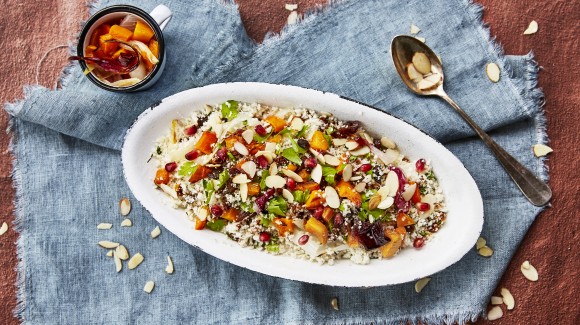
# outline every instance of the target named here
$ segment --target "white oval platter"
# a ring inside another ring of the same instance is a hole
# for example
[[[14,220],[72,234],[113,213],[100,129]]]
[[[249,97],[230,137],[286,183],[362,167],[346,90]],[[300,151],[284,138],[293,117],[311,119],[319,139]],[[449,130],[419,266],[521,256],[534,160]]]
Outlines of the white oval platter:
[[[122,152],[122,160],[125,178],[133,194],[160,224],[186,242],[213,256],[233,264],[261,273],[282,278],[325,285],[352,287],[384,286],[412,281],[438,272],[460,260],[475,244],[483,226],[483,205],[480,193],[473,179],[459,160],[441,144],[418,129],[399,119],[373,108],[341,97],[337,95],[293,86],[241,82],[210,85],[181,92],[166,98],[158,105],[143,112],[127,133]],[[189,116],[193,110],[203,110],[206,104],[218,104],[228,100],[263,103],[267,105],[283,107],[303,107],[331,113],[341,120],[359,120],[374,137],[387,136],[396,142],[401,152],[412,159],[425,158],[430,160],[447,200],[448,214],[445,224],[422,249],[406,248],[393,258],[386,260],[373,260],[367,265],[357,265],[348,260],[339,261],[333,265],[323,265],[287,256],[276,256],[260,251],[241,247],[221,233],[194,230],[194,223],[187,218],[184,211],[172,208],[168,202],[165,194],[154,186],[155,163],[148,161],[157,139],[168,134],[172,120]]]

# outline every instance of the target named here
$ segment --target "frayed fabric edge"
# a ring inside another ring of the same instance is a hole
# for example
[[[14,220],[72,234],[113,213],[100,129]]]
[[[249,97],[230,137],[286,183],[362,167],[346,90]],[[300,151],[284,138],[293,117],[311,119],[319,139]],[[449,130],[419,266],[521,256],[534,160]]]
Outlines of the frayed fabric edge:
[[[478,310],[474,309],[455,313],[453,315],[447,314],[434,314],[418,317],[411,315],[398,316],[390,321],[376,319],[367,321],[348,321],[338,324],[353,325],[393,325],[410,324],[414,325],[427,324],[431,325],[444,324],[452,324],[465,325],[469,323],[474,322],[484,313],[484,310]],[[327,324],[335,324],[333,323],[324,323]]]

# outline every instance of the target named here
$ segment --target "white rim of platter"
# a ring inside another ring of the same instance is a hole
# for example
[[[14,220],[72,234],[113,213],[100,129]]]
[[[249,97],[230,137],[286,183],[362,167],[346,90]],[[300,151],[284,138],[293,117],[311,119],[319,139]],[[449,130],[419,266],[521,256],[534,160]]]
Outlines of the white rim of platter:
[[[186,242],[213,256],[233,264],[261,273],[282,278],[325,285],[351,287],[366,287],[390,285],[412,281],[438,272],[457,262],[475,245],[483,226],[483,202],[475,181],[460,161],[440,143],[413,126],[397,118],[369,106],[329,93],[293,86],[258,83],[240,82],[216,84],[181,92],[166,98],[159,104],[144,111],[127,133],[122,151],[122,160],[125,179],[134,195],[160,224]],[[302,259],[272,255],[265,252],[239,246],[225,235],[207,230],[201,231],[194,230],[194,223],[188,219],[183,210],[172,208],[163,192],[157,189],[153,183],[156,167],[153,161],[148,161],[158,139],[169,134],[171,121],[189,116],[195,110],[203,110],[207,104],[213,105],[222,103],[228,100],[254,102],[281,107],[301,107],[331,113],[341,120],[360,120],[367,131],[375,137],[387,136],[397,143],[401,153],[412,159],[426,158],[430,161],[445,196],[448,212],[445,224],[422,249],[407,248],[402,250],[393,258],[385,260],[372,260],[368,265],[358,265],[348,260],[341,260],[332,265],[322,265]]]

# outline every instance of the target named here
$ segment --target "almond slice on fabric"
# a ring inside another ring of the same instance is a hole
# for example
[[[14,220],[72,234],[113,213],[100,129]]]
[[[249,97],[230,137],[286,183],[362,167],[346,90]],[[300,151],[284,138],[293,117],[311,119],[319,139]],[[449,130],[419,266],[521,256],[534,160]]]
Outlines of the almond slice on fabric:
[[[289,11],[292,11],[297,10],[298,6],[298,4],[285,4],[285,9]]]
[[[538,23],[534,20],[532,20],[527,28],[523,33],[523,35],[528,35],[535,34],[538,30]]]
[[[336,297],[331,299],[331,306],[334,310],[338,311],[339,309],[338,303],[338,299]]]
[[[121,245],[118,245],[115,250],[115,254],[122,260],[127,260],[129,257],[129,255],[128,251],[125,246]]]
[[[479,237],[476,243],[476,249],[478,250],[484,247],[485,245],[486,247],[486,241],[483,237]]]
[[[120,223],[121,227],[131,227],[132,225],[132,221],[129,219],[125,219]]]
[[[127,198],[122,198],[119,202],[120,211],[121,215],[125,216],[129,214],[131,210],[131,203],[129,199]]]
[[[173,274],[174,270],[174,265],[172,260],[170,256],[167,256],[167,259],[168,263],[165,269],[165,272],[169,274]]]
[[[495,63],[488,63],[486,66],[486,73],[490,81],[494,82],[495,83],[499,81],[500,79],[500,70],[499,66]]]
[[[122,264],[121,260],[118,255],[114,252],[113,251],[113,256],[116,269],[116,271],[117,273],[121,271],[122,269]]]
[[[553,149],[546,145],[542,144],[536,144],[532,146],[532,148],[533,152],[536,157],[541,157],[545,156],[550,153],[553,152]]]
[[[486,257],[490,257],[492,256],[494,252],[491,248],[487,246],[484,246],[478,250],[479,255]]]
[[[419,27],[414,24],[411,24],[410,31],[410,33],[414,35],[420,32],[422,30]]]
[[[149,281],[145,284],[144,289],[144,291],[149,294],[150,293],[151,293],[155,286],[155,285],[154,281]]]
[[[106,241],[99,241],[98,243],[101,247],[109,249],[115,248],[120,245],[119,244],[119,243],[108,241],[104,240]]]
[[[130,270],[134,269],[141,264],[144,259],[144,257],[139,253],[136,254],[132,256],[128,263],[128,266]]]
[[[431,279],[430,277],[426,277],[419,280],[415,283],[415,291],[418,293],[420,293],[423,289],[429,282]]]
[[[156,227],[152,230],[150,234],[153,239],[157,238],[161,233],[161,231],[158,225],[157,227]]]
[[[287,19],[287,24],[290,25],[296,24],[298,20],[298,13],[295,11],[291,11]]]
[[[102,230],[106,230],[111,229],[113,225],[110,223],[101,223],[97,225],[97,229]]]
[[[492,296],[490,301],[492,305],[499,305],[503,304],[503,298],[501,297],[496,296]]]

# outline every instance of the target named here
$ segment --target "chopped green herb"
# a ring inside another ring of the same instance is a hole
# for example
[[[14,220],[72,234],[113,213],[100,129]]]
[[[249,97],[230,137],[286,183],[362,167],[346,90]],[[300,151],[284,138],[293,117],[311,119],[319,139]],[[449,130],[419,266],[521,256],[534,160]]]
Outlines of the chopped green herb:
[[[254,212],[253,205],[251,201],[247,201],[245,202],[241,202],[240,205],[241,209],[245,212],[249,213],[253,213]]]
[[[304,191],[298,190],[297,190],[292,193],[294,198],[294,201],[298,203],[303,204],[305,201],[306,200]]]
[[[188,161],[183,164],[179,170],[178,173],[179,176],[189,177],[190,176],[197,170],[198,166],[192,161]]]
[[[297,133],[296,137],[299,138],[304,136],[308,130],[308,126],[306,125],[304,125],[301,130]]]
[[[236,160],[234,155],[230,152],[227,153],[227,154],[230,160],[234,161]]]
[[[261,176],[260,185],[260,189],[263,190],[266,188],[266,184],[265,181],[266,179],[269,175],[269,171],[267,170],[263,170]]]
[[[162,154],[162,150],[161,147],[158,146],[156,149],[156,153],[159,155]]]
[[[279,252],[279,245],[277,244],[268,244],[265,246],[267,251],[272,252]]]
[[[283,136],[287,134],[290,134],[293,130],[288,128],[284,128],[283,130],[278,133],[279,135]]]
[[[323,136],[327,142],[330,147],[332,144],[332,137],[329,135],[325,133],[323,133]]]
[[[271,132],[263,136],[258,135],[260,134],[255,133],[253,137],[253,138],[256,142],[261,143],[265,142],[272,134]]]
[[[292,162],[296,164],[301,164],[302,162],[299,156],[294,149],[290,148],[287,148],[282,151],[282,156]]]
[[[268,227],[270,226],[271,222],[271,220],[266,217],[261,217],[260,220],[260,222],[263,226]]]
[[[436,179],[432,171],[429,171],[425,173],[426,178],[429,180],[436,180]]]
[[[218,178],[219,182],[218,186],[218,190],[222,188],[227,182],[230,178],[230,177],[229,173],[227,169],[225,169],[219,174]]]
[[[212,222],[208,222],[206,225],[206,227],[213,231],[220,232],[225,226],[227,222],[223,219],[218,219]]]
[[[203,180],[202,182],[206,196],[206,203],[209,203],[210,200],[212,195],[215,191],[214,184],[213,180],[209,179],[211,180]]]
[[[365,215],[369,215],[373,217],[376,220],[381,218],[382,216],[384,211],[379,209],[369,210],[369,203],[367,202],[363,202],[361,205],[361,212],[365,214]]]
[[[222,103],[221,108],[222,117],[227,118],[225,119],[231,120],[235,118],[238,114],[238,108],[239,104],[238,102],[233,100],[229,100],[228,102]]]
[[[276,215],[284,217],[287,211],[287,204],[285,200],[281,196],[277,196],[269,200],[267,207],[267,211]]]

